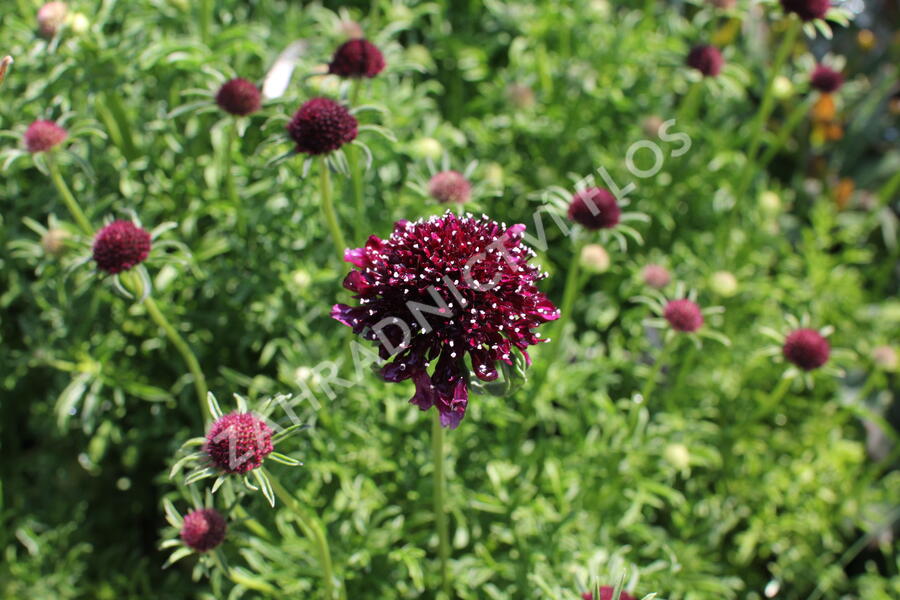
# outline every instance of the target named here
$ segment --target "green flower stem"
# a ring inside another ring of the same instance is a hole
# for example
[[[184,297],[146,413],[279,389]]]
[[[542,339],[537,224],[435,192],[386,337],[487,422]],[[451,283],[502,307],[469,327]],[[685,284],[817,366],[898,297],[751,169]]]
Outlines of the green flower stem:
[[[790,388],[794,380],[794,377],[783,377],[778,384],[767,397],[760,408],[759,417],[765,417],[773,412]]]
[[[334,244],[338,250],[339,256],[342,259],[347,246],[344,238],[339,226],[333,204],[331,181],[328,164],[326,158],[322,157],[321,161],[320,182],[321,207]]]
[[[201,0],[199,9],[200,11],[199,26],[201,39],[204,44],[208,44],[210,40],[210,34],[214,11],[214,0]]]
[[[560,306],[560,317],[555,325],[552,338],[548,343],[546,352],[547,360],[543,361],[546,368],[557,355],[557,350],[563,339],[567,322],[571,319],[571,314],[575,299],[583,280],[579,277],[581,262],[581,252],[584,242],[576,242],[571,261],[567,272],[563,296]]]
[[[342,585],[334,577],[332,560],[328,542],[324,529],[316,517],[308,513],[292,494],[286,490],[277,477],[267,470],[267,475],[274,492],[281,502],[292,512],[301,528],[304,532],[316,546],[319,556],[320,565],[324,582],[324,597],[328,600],[334,600],[336,590],[342,599],[346,598],[346,593]]]
[[[674,339],[664,342],[664,343],[656,359],[649,375],[641,391],[641,395],[644,400],[646,406],[657,384],[657,380],[672,348],[675,344]]]
[[[775,99],[774,88],[774,83],[782,67],[790,54],[801,28],[801,22],[795,18],[790,18],[789,25],[781,44],[777,51],[774,61],[769,71],[771,75],[768,80],[759,109],[751,124],[751,137],[749,147],[746,156],[746,162],[739,178],[735,193],[736,207],[742,205],[742,197],[746,192],[756,167],[755,157],[761,143],[766,122],[774,106]],[[736,217],[737,207],[732,212],[732,226]]]
[[[356,239],[360,240],[366,237],[364,229],[366,227],[363,173],[361,167],[361,149],[348,144],[346,150],[351,176],[351,184],[354,197],[355,215],[355,225],[354,230]],[[355,78],[352,83],[350,98],[351,107],[357,105],[362,85],[362,78]]]
[[[681,123],[687,123],[695,117],[702,97],[702,92],[704,88],[704,83],[702,79],[692,83],[688,91],[682,100],[679,107],[678,120]]]
[[[450,597],[450,584],[448,572],[448,566],[450,551],[448,528],[445,504],[445,494],[446,482],[445,478],[444,429],[440,422],[440,413],[435,408],[433,412],[432,435],[432,447],[434,467],[434,501],[435,519],[438,532],[441,584],[441,588],[446,598]]]
[[[95,231],[70,190],[64,180],[52,152],[47,152],[45,156],[50,176],[62,199],[77,224],[88,237],[93,237]]]
[[[235,147],[238,137],[238,123],[237,119],[233,119],[231,123],[227,128],[223,162],[224,174],[224,180],[227,196],[229,203],[235,211],[238,234],[242,239],[246,239],[246,224],[245,211],[242,210],[240,198],[238,194],[233,171],[234,166],[233,161]]]
[[[758,164],[760,168],[765,168],[785,144],[789,136],[796,128],[810,109],[810,102],[806,101],[798,104],[790,114],[779,132],[775,142],[766,151],[759,160]]]
[[[143,303],[154,322],[163,329],[169,339],[181,355],[191,372],[201,414],[204,421],[212,419],[207,402],[208,387],[204,375],[197,359],[187,343],[161,312],[152,296],[148,296]]]
[[[900,187],[900,171],[897,171],[881,189],[878,195],[880,201],[882,205],[887,205],[890,200],[894,197]]]
[[[188,344],[161,312],[153,297],[148,295],[142,302],[152,320],[163,330],[170,341],[176,348],[181,355],[192,375],[195,390],[203,421],[211,420],[207,399],[208,391],[206,380],[198,360]],[[144,294],[139,278],[133,276],[132,272],[124,272],[119,275],[124,286],[134,293],[138,298]]]

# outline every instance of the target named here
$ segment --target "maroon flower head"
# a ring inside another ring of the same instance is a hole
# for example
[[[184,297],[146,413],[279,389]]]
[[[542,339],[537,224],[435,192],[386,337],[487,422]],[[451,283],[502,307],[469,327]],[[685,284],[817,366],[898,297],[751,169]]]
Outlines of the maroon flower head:
[[[614,227],[619,223],[621,210],[614,195],[606,189],[594,187],[580,191],[575,194],[568,209],[568,215],[569,219],[580,224],[588,229],[595,230]]]
[[[287,126],[287,131],[295,143],[297,151],[313,155],[317,155],[329,153],[354,140],[357,135],[358,122],[344,106],[330,99],[321,97],[311,99],[301,106]]]
[[[688,333],[696,331],[703,325],[704,321],[700,308],[695,302],[687,299],[671,300],[666,305],[664,311],[664,317],[674,330]]]
[[[824,18],[831,5],[829,0],[780,0],[785,13],[796,13],[802,20],[807,21]]]
[[[602,586],[600,589],[600,600],[613,600],[614,588],[610,586]],[[622,590],[619,597],[619,600],[635,600],[634,596]],[[582,594],[583,600],[593,600],[593,594],[590,592],[586,592]]]
[[[221,544],[224,540],[227,528],[226,521],[220,513],[213,509],[201,509],[190,512],[185,516],[180,534],[182,541],[189,547],[199,552],[203,552],[213,549]]]
[[[721,53],[716,47],[709,45],[699,45],[692,48],[687,56],[686,63],[688,66],[697,70],[705,77],[714,77],[719,74],[725,62]]]
[[[504,226],[485,217],[459,216],[449,213],[414,222],[399,221],[387,241],[372,235],[364,247],[347,251],[345,259],[356,267],[344,279],[344,287],[355,293],[359,306],[335,305],[331,315],[365,339],[378,342],[380,358],[390,360],[379,373],[389,383],[412,379],[416,390],[411,402],[425,411],[434,405],[445,427],[455,428],[464,416],[468,402],[467,377],[471,374],[484,381],[497,380],[500,361],[512,366],[516,348],[530,365],[527,347],[543,341],[532,331],[542,323],[559,318],[559,311],[534,284],[546,275],[527,262],[535,253],[521,242],[525,225]],[[436,364],[429,375],[429,365],[436,360]]]
[[[211,427],[206,438],[205,451],[211,463],[216,467],[227,473],[246,473],[259,467],[263,461],[274,449],[271,439],[272,431],[264,421],[251,413],[232,412],[219,418]]]
[[[671,279],[669,271],[663,266],[656,264],[647,264],[643,270],[643,281],[649,286],[656,289],[661,289],[665,287],[670,283]]]
[[[253,113],[261,108],[261,91],[251,82],[242,78],[236,78],[228,81],[222,85],[215,97],[216,102],[221,109],[230,114],[238,116],[245,116]]]
[[[385,60],[380,50],[372,43],[364,39],[351,39],[339,47],[335,52],[329,65],[329,73],[347,78],[374,77],[385,68]]]
[[[461,173],[453,170],[439,172],[431,178],[428,185],[428,191],[431,197],[441,203],[452,203],[463,204],[469,201],[471,196],[471,185]]]
[[[830,352],[830,346],[826,339],[816,331],[812,329],[803,328],[791,332],[786,338],[782,349],[784,357],[790,362],[806,371],[810,371],[820,367],[827,362]]]
[[[52,121],[46,120],[37,120],[30,124],[23,137],[25,147],[27,151],[33,154],[46,151],[62,143],[68,136],[67,131]]]
[[[119,220],[111,223],[100,230],[94,239],[93,248],[93,257],[98,269],[110,274],[114,274],[131,269],[146,259],[151,249],[151,238],[150,234],[130,221]]]
[[[832,69],[827,66],[822,64],[818,64],[813,71],[811,75],[811,85],[816,89],[824,93],[835,93],[843,84],[843,77],[841,73]]]

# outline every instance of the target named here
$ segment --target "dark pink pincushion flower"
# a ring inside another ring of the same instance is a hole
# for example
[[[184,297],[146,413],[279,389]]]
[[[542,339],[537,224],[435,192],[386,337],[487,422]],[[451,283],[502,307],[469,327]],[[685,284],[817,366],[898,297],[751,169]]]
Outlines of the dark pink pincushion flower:
[[[318,97],[311,99],[301,106],[287,126],[287,131],[296,144],[296,151],[313,155],[325,154],[338,149],[345,144],[353,141],[357,136],[358,122],[345,107],[331,99]]]
[[[365,339],[378,343],[380,358],[390,361],[379,371],[383,379],[392,383],[412,379],[416,389],[410,402],[425,410],[435,406],[445,427],[455,428],[464,416],[468,402],[467,378],[471,372],[482,381],[497,380],[500,361],[512,366],[516,348],[530,365],[527,347],[543,341],[533,330],[542,324],[559,318],[559,311],[534,284],[546,276],[527,262],[535,253],[521,242],[525,225],[504,226],[485,217],[459,216],[449,213],[414,222],[399,221],[387,241],[372,235],[364,247],[347,251],[344,259],[355,267],[344,280],[344,287],[355,293],[359,306],[335,305],[331,315]],[[428,369],[433,361],[437,361],[430,375]]]
[[[189,547],[199,552],[203,552],[213,549],[221,544],[224,540],[227,528],[226,522],[222,515],[213,509],[201,509],[190,512],[185,516],[180,534],[182,541]]]
[[[441,203],[452,203],[463,204],[469,201],[471,194],[471,185],[463,175],[456,171],[450,170],[438,173],[431,178],[428,185],[428,191],[431,197]]]
[[[664,317],[674,330],[688,333],[696,331],[703,325],[704,321],[700,308],[695,302],[687,299],[670,300],[665,307],[664,313]]]
[[[832,69],[826,65],[818,64],[813,71],[811,75],[811,85],[818,90],[824,93],[835,93],[843,84],[843,77],[841,73]]]
[[[251,413],[234,412],[221,417],[213,423],[206,437],[205,451],[211,463],[216,467],[227,473],[246,473],[259,467],[265,458],[274,450],[272,442],[272,431],[264,421]]]
[[[786,338],[782,349],[784,357],[790,362],[806,371],[810,371],[820,367],[826,363],[830,354],[830,346],[826,339],[816,331],[812,329],[803,328],[791,332]]]
[[[828,11],[831,5],[830,0],[780,0],[785,13],[796,13],[802,20],[807,21],[824,18]]]
[[[621,210],[614,195],[607,189],[594,187],[577,192],[573,197],[568,209],[568,215],[569,219],[580,224],[588,229],[595,230],[615,227],[620,222]]]
[[[259,110],[261,106],[261,91],[251,82],[242,78],[236,78],[228,81],[221,86],[216,95],[215,100],[218,106],[227,113],[238,116],[246,116]]]
[[[93,248],[93,259],[96,263],[98,269],[110,274],[115,274],[132,268],[145,260],[149,254],[151,247],[151,238],[150,234],[130,221],[119,220],[111,223],[100,230],[94,239]]]
[[[716,47],[709,45],[699,45],[692,48],[687,56],[686,63],[688,66],[697,70],[705,77],[714,77],[719,74],[725,62],[721,53]]]
[[[385,68],[385,60],[380,50],[372,43],[364,39],[351,39],[340,46],[335,52],[329,67],[329,73],[338,75],[342,77],[349,77],[358,78],[362,77],[373,78]]]
[[[600,589],[600,600],[613,600],[613,595],[615,591],[615,588],[608,586],[602,586]],[[622,590],[619,597],[619,600],[635,600],[634,596]],[[586,592],[582,594],[583,600],[593,600],[593,594],[590,592]]]
[[[52,121],[46,120],[37,120],[30,124],[23,137],[25,147],[28,152],[32,154],[49,150],[63,142],[68,136],[67,131]]]

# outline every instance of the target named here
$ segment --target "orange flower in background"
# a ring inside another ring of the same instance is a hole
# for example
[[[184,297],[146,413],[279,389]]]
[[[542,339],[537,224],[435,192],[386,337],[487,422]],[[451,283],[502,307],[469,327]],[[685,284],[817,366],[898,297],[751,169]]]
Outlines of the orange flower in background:
[[[870,51],[876,46],[877,39],[874,33],[868,29],[861,29],[857,35],[857,43],[860,48],[865,51]]]
[[[830,122],[834,120],[836,116],[836,104],[832,94],[823,93],[813,106],[811,115],[814,122]]]
[[[853,194],[855,190],[855,182],[850,178],[841,178],[836,187],[835,186],[834,201],[838,210],[844,210],[848,207]]]

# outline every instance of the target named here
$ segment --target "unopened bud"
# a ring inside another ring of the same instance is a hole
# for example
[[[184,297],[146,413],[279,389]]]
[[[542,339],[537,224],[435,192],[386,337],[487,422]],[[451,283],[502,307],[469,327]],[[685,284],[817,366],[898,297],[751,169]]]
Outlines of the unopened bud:
[[[338,28],[341,35],[348,39],[361,39],[365,37],[363,30],[360,24],[351,20],[342,20],[339,24]]]
[[[793,94],[794,90],[793,84],[789,78],[780,74],[773,80],[773,93],[776,98],[782,100],[790,98]]]
[[[65,242],[69,235],[65,230],[59,229],[50,229],[41,237],[41,246],[46,254],[55,257],[62,255],[65,250]]]
[[[412,142],[410,150],[413,155],[420,158],[431,158],[433,161],[439,159],[443,153],[443,148],[440,142],[433,138],[427,137],[423,137]]]
[[[73,13],[69,20],[69,26],[73,32],[78,35],[82,35],[88,32],[91,24],[89,19],[85,14],[78,12],[80,13]]]
[[[582,248],[580,256],[581,265],[590,272],[598,274],[606,272],[610,267],[611,263],[610,256],[603,246],[596,244],[588,244]]]
[[[723,297],[732,297],[738,292],[738,282],[735,276],[731,273],[727,271],[718,271],[711,276],[710,285],[713,291],[717,294]]]
[[[8,67],[14,62],[11,56],[4,56],[0,61],[0,85],[5,78]]]
[[[691,457],[689,449],[683,444],[678,443],[668,444],[664,450],[664,454],[665,458],[671,465],[680,470],[685,470],[690,467]]]
[[[896,351],[891,346],[880,346],[873,349],[872,356],[873,360],[877,366],[887,371],[895,371],[898,366],[898,357]]]
[[[773,191],[763,191],[758,198],[758,203],[759,207],[763,213],[769,216],[777,215],[781,209],[781,200],[778,194]]]
[[[45,3],[38,11],[37,15],[38,31],[40,36],[46,39],[50,39],[54,37],[65,21],[68,14],[68,7],[64,2],[58,1]]]

